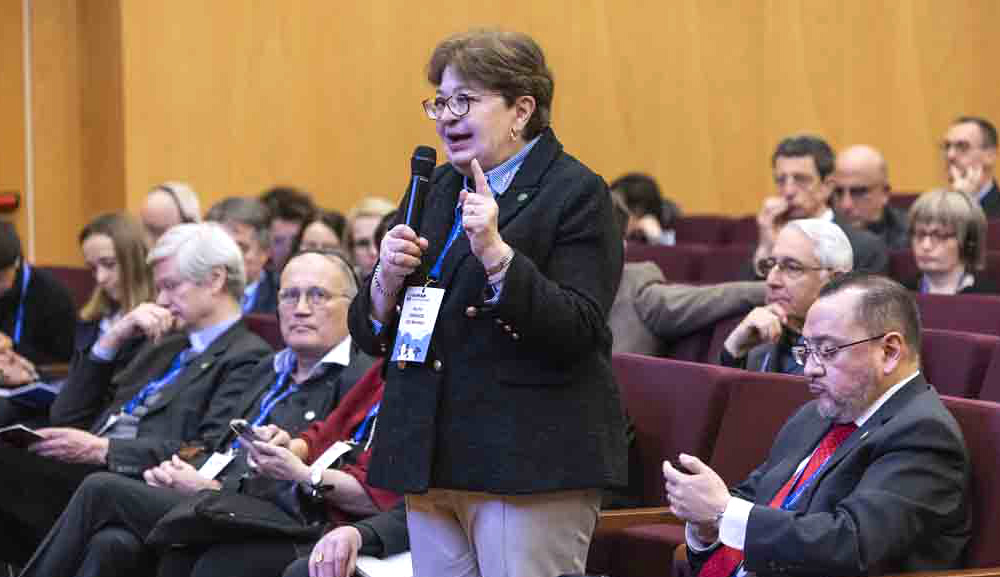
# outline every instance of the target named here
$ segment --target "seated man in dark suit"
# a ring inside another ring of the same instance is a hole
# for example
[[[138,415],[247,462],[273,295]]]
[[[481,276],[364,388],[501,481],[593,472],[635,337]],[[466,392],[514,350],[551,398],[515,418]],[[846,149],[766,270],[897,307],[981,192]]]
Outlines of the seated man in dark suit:
[[[239,408],[232,398],[218,399],[223,383],[244,377],[270,348],[243,325],[239,303],[245,280],[240,250],[217,224],[182,224],[162,235],[148,257],[158,294],[156,303],[142,303],[113,324],[79,363],[63,389],[65,418],[81,428],[55,427],[38,431],[45,438],[24,450],[0,446],[0,522],[6,538],[0,540],[0,559],[21,562],[44,536],[86,475],[100,470],[135,476],[185,448],[203,447],[209,441],[224,436]],[[119,347],[140,333],[149,338],[132,363],[112,377],[112,358]],[[109,406],[108,391],[115,391]]]
[[[759,263],[758,268],[766,277],[766,305],[752,310],[726,338],[721,355],[721,364],[755,371],[801,374],[802,368],[793,358],[791,348],[800,343],[802,326],[806,313],[817,297],[822,286],[837,274],[849,272],[852,266],[852,254],[851,247],[842,229],[829,221],[817,219],[803,219],[790,221],[779,234],[769,257]]]
[[[804,329],[805,343],[794,350],[797,362],[803,363],[816,399],[803,406],[781,429],[765,462],[731,492],[715,472],[695,457],[681,454],[677,468],[668,461],[663,464],[667,496],[672,511],[687,523],[688,556],[695,574],[705,577],[740,575],[875,575],[956,568],[970,536],[966,496],[970,472],[969,456],[958,424],[920,372],[920,317],[912,295],[895,281],[874,275],[856,274],[841,276],[826,285],[808,313]]]
[[[291,257],[282,272],[279,317],[282,335],[289,348],[260,360],[247,378],[235,378],[223,384],[226,396],[239,399],[237,414],[256,426],[272,425],[297,435],[332,411],[375,360],[352,346],[346,323],[347,306],[359,288],[350,264],[340,255],[308,252]],[[122,575],[136,572],[145,552],[139,527],[151,528],[168,510],[202,489],[238,491],[248,472],[247,462],[229,435],[214,450],[221,455],[214,458],[221,463],[222,455],[232,455],[225,467],[213,474],[206,468],[199,469],[180,459],[171,459],[144,473],[145,481],[106,473],[94,474],[87,479],[25,569],[24,575],[56,576],[69,567],[74,575]],[[87,506],[101,499],[129,502],[129,506],[116,508]],[[196,561],[201,549],[192,547],[184,554]],[[203,466],[207,455],[196,462]]]
[[[1000,195],[995,176],[998,140],[996,127],[987,119],[979,117],[963,116],[953,122],[941,144],[946,164],[947,176],[952,189],[962,192],[979,202],[987,217],[991,219],[1000,218]]]
[[[73,351],[76,316],[74,301],[67,288],[47,272],[28,264],[24,259],[20,240],[12,224],[0,221],[0,386],[25,384],[37,379],[36,365],[48,363],[64,363],[70,361]]]
[[[891,249],[908,249],[909,245],[906,214],[888,204],[891,193],[886,162],[880,151],[866,145],[854,145],[841,150],[837,155],[832,198],[837,216],[855,228],[867,230],[878,237]]]
[[[833,186],[834,154],[829,145],[819,137],[808,135],[799,135],[786,138],[780,142],[772,156],[772,169],[777,195],[767,198],[757,216],[758,228],[758,243],[753,262],[757,262],[768,255],[778,234],[785,223],[794,219],[820,219],[832,221],[843,229],[851,245],[854,257],[853,270],[880,273],[887,273],[889,261],[887,247],[883,241],[868,231],[857,229],[834,213],[830,206]]]
[[[270,255],[270,219],[267,207],[257,199],[240,197],[229,197],[213,205],[206,215],[205,220],[217,222],[223,226],[240,248],[243,255],[246,278],[246,285],[241,303],[244,314],[257,313],[275,313],[277,306],[277,273],[270,273],[264,269]]]

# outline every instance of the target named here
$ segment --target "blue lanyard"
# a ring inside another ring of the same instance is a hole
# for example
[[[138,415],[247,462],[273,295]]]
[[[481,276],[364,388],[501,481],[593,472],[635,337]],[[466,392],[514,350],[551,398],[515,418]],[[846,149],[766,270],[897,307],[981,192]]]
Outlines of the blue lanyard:
[[[436,281],[441,278],[441,270],[443,262],[454,241],[455,241],[462,229],[462,204],[456,205],[454,223],[445,245],[435,264],[429,274],[430,279]]]
[[[151,381],[134,397],[124,406],[123,412],[130,415],[139,405],[144,403],[149,397],[157,393],[168,384],[182,371],[185,366],[185,362],[186,353],[191,349],[186,349],[177,355],[165,375],[159,379]]]
[[[278,375],[275,382],[267,393],[262,399],[260,412],[256,418],[252,421],[251,425],[256,427],[261,425],[266,422],[270,414],[277,405],[286,398],[298,390],[297,384],[293,383],[283,392],[279,395],[278,393],[286,383],[292,370],[289,368]],[[231,444],[231,448],[235,450],[241,443],[239,436]]]
[[[16,315],[15,325],[13,339],[13,345],[18,345],[21,339],[23,328],[25,302],[27,289],[31,274],[31,267],[25,262],[22,266],[22,282],[21,293],[19,299],[19,303]]]
[[[354,444],[359,444],[365,436],[365,432],[369,425],[377,415],[380,407],[381,401],[379,401],[369,411],[357,430],[353,438]]]
[[[790,510],[805,491],[826,467],[833,455],[831,454],[814,472],[810,477],[802,481],[792,493],[786,496],[781,505],[781,509],[786,510]],[[808,462],[803,466],[803,470],[800,474],[808,467]],[[800,482],[797,478],[796,483]]]

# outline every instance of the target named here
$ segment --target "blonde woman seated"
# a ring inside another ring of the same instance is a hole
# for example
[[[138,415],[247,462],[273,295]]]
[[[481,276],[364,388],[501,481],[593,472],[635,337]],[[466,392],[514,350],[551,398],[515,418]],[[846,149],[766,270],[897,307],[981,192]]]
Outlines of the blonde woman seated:
[[[982,208],[963,193],[940,189],[922,194],[912,206],[908,215],[908,226],[912,249],[920,275],[904,285],[913,291],[938,294],[998,293],[997,287],[993,281],[985,276],[987,222]]]

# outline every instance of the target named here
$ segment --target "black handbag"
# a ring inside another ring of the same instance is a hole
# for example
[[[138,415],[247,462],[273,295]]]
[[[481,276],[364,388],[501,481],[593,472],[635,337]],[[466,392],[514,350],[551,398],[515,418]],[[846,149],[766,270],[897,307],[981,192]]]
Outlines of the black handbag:
[[[321,521],[308,521],[303,515],[291,512],[272,501],[236,492],[206,490],[181,503],[168,512],[154,527],[145,540],[146,544],[159,550],[183,546],[216,544],[267,539],[279,539],[305,542],[319,540],[326,524]]]

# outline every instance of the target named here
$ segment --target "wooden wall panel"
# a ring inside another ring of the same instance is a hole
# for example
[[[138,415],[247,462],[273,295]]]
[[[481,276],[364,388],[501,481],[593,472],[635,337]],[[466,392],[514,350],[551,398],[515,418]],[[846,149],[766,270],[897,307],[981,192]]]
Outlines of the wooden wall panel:
[[[344,210],[367,193],[398,197],[407,177],[409,155],[415,145],[436,142],[432,124],[423,117],[418,102],[433,91],[424,80],[424,64],[435,43],[450,33],[485,24],[516,28],[534,35],[546,51],[557,79],[553,123],[566,148],[609,179],[631,169],[652,172],[688,212],[751,213],[771,190],[769,156],[779,138],[800,130],[821,133],[836,147],[865,141],[885,151],[896,189],[923,190],[941,183],[942,171],[936,144],[952,117],[975,112],[1000,122],[1000,102],[992,85],[1000,38],[993,28],[1000,19],[1000,1],[870,0],[651,1],[637,0],[510,0],[440,7],[390,0],[331,2],[327,0],[176,0],[169,2],[102,0],[36,2],[36,72],[36,119],[47,138],[39,144],[47,171],[39,185],[67,211],[80,216],[99,207],[137,208],[149,185],[167,179],[189,180],[201,193],[205,207],[227,194],[254,194],[275,183],[294,183],[312,191],[323,205]],[[51,241],[39,241],[39,249],[60,259],[76,255],[73,235],[81,217],[52,216]]]
[[[3,215],[4,219],[13,222],[24,240],[24,252],[30,254],[27,230],[27,211],[24,207],[26,202],[24,190],[25,184],[24,164],[25,160],[24,92],[23,71],[23,22],[22,3],[18,1],[0,2],[0,191],[19,191],[22,197],[22,208],[10,215]]]

